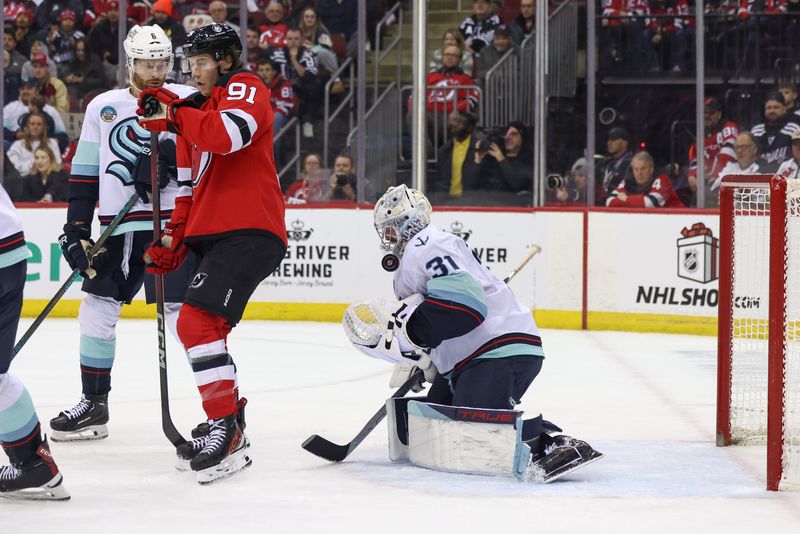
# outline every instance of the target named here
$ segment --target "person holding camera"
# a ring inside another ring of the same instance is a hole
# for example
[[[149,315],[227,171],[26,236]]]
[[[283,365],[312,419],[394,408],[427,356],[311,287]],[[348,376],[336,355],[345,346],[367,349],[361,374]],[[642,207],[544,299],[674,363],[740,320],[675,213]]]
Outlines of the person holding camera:
[[[631,161],[631,166],[633,178],[625,178],[606,200],[607,207],[650,208],[681,208],[685,207],[680,198],[676,195],[669,177],[667,173],[655,174],[654,162],[652,156],[648,153],[643,151],[636,154]]]
[[[469,184],[475,184],[475,189],[512,193],[517,193],[532,190],[533,171],[532,156],[523,150],[525,135],[525,127],[521,122],[511,121],[505,129],[483,129],[476,132],[476,138],[474,156],[475,165],[465,169],[465,182]]]
[[[557,174],[549,174],[546,181],[547,195],[547,205],[563,205],[586,204],[587,200],[588,168],[586,157],[581,157],[574,162],[569,173],[565,176]]]
[[[341,154],[335,158],[334,167],[334,171],[330,179],[330,186],[324,194],[324,200],[352,201],[356,202],[356,186],[357,180],[355,174],[355,168],[353,160],[350,155]]]

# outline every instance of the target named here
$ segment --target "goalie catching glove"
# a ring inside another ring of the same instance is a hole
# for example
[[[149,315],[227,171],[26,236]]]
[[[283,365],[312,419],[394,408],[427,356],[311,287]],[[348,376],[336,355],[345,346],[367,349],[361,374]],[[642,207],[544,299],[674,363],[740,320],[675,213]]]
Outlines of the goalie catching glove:
[[[414,342],[408,332],[407,328],[410,317],[425,298],[419,294],[415,294],[399,302],[388,303],[382,300],[369,301],[350,305],[344,314],[343,327],[352,344],[361,351],[370,356],[397,364],[390,383],[393,387],[405,382],[417,368],[424,370],[426,381],[432,382],[437,373],[436,368],[428,356],[428,349]],[[422,389],[420,384],[414,391]]]

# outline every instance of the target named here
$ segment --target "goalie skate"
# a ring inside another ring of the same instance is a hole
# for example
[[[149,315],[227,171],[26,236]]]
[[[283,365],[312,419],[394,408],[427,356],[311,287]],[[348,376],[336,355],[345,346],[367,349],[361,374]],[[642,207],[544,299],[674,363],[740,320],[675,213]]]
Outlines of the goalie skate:
[[[53,500],[60,501],[70,499],[70,494],[63,485],[63,477],[50,454],[46,438],[37,451],[38,459],[31,464],[20,468],[9,466],[0,467],[0,498],[15,500]]]
[[[549,483],[590,464],[604,457],[602,453],[593,449],[588,443],[568,436],[559,436],[553,437],[547,436],[549,443],[545,446],[541,454],[534,455],[524,475],[525,480],[545,483]]]
[[[109,420],[107,396],[87,396],[83,395],[77,405],[70,409],[61,412],[49,422],[52,430],[51,439],[56,442],[97,440],[108,437],[108,430],[106,424]]]

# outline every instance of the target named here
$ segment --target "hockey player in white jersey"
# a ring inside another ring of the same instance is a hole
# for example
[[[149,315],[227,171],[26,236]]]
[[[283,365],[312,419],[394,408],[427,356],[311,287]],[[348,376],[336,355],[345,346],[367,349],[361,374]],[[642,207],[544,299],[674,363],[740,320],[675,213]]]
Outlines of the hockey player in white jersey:
[[[63,478],[51,455],[46,438],[42,439],[40,424],[29,393],[20,379],[9,371],[14,349],[15,338],[23,301],[23,289],[26,277],[27,258],[31,255],[25,241],[20,220],[5,189],[0,184],[0,444],[10,460],[10,465],[0,467],[0,497],[21,499],[64,500],[71,498],[62,483]]]
[[[401,434],[413,431],[428,433],[415,449],[412,436],[401,436],[400,443],[390,443],[390,457],[407,459],[410,449],[412,462],[429,467],[453,471],[495,474],[509,473],[522,476],[523,470],[550,481],[603,456],[586,443],[564,435],[551,436],[548,431],[561,430],[539,416],[522,422],[520,412],[512,411],[541,369],[544,357],[540,334],[529,309],[517,300],[510,288],[484,266],[463,239],[430,224],[431,207],[424,194],[403,185],[390,188],[376,203],[373,220],[384,251],[383,268],[394,273],[394,293],[399,302],[374,301],[350,306],[342,322],[352,343],[365,353],[397,364],[392,386],[401,385],[416,368],[424,370],[426,380],[433,383],[424,403],[415,402],[413,411],[407,399],[390,401],[387,405],[391,422],[403,418]],[[508,463],[498,467],[492,431],[481,433],[485,422],[511,424]],[[482,456],[472,448],[481,441],[471,434],[478,425],[478,435],[486,436],[485,463],[475,459]],[[469,459],[459,456],[458,445],[464,434],[470,434]],[[451,426],[438,427],[443,419]]]
[[[129,87],[105,92],[93,99],[87,107],[69,181],[69,205],[64,232],[59,239],[63,254],[72,269],[78,268],[83,273],[90,265],[98,275],[85,279],[82,288],[86,294],[79,309],[82,396],[77,405],[62,412],[50,422],[53,441],[73,441],[105,438],[108,434],[108,394],[111,388],[110,375],[115,355],[115,329],[123,304],[129,303],[145,282],[148,302],[155,302],[151,274],[146,281],[143,254],[152,239],[152,208],[148,195],[151,180],[149,151],[150,133],[138,124],[137,99],[143,89],[165,86],[182,97],[192,96],[196,89],[176,84],[165,84],[167,74],[173,69],[173,54],[171,42],[160,26],[133,26],[124,41]],[[161,221],[169,220],[178,189],[177,181],[169,179],[174,170],[174,134],[163,133],[159,143],[159,177],[161,192]],[[191,262],[182,269],[165,277],[166,322],[176,339],[175,323],[192,268]],[[101,227],[109,224],[136,191],[140,198],[124,218],[98,254],[91,258],[87,257],[87,242],[91,243],[91,224],[97,202]]]

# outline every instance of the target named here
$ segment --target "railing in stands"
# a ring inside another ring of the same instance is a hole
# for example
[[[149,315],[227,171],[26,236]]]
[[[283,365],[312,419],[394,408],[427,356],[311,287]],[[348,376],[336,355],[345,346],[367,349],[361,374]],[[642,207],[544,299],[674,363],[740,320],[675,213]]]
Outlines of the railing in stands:
[[[280,144],[285,147],[288,136],[287,132],[294,128],[294,144],[292,156],[288,159],[278,171],[278,176],[283,184],[282,179],[293,166],[295,167],[295,177],[300,175],[301,157],[301,131],[299,119],[295,117],[288,122],[274,138],[273,142],[283,141]],[[276,163],[278,159],[278,155],[276,153]]]
[[[511,49],[487,72],[483,86],[487,99],[482,107],[483,114],[480,119],[481,125],[491,127],[506,125],[510,120],[518,120],[521,115],[522,105],[524,98],[521,93],[524,89],[520,82],[522,77],[520,71],[520,55],[518,49]]]
[[[396,50],[396,73],[395,84],[398,88],[401,83],[401,74],[403,54],[402,41],[404,25],[402,3],[398,2],[385,15],[376,25],[375,37],[376,48],[374,54],[374,59],[373,102],[377,102],[379,98],[380,68],[382,62],[392,50]],[[382,28],[391,26],[389,22],[394,18],[393,24],[397,24],[397,36],[385,48],[381,49],[381,42]]]
[[[326,84],[324,90],[323,143],[323,161],[326,166],[329,162],[330,136],[331,126],[333,122],[345,109],[349,109],[347,132],[353,131],[353,109],[355,105],[354,64],[351,58],[347,58],[338,69],[331,75],[330,79]],[[331,112],[331,89],[336,81],[339,80],[345,71],[349,71],[347,88],[346,92],[341,94],[341,100],[338,106]]]
[[[368,202],[373,202],[390,186],[395,185],[397,172],[400,137],[400,130],[397,126],[401,123],[400,110],[400,89],[393,81],[384,91],[365,116],[366,142],[366,168],[364,174],[366,181],[358,184],[359,189],[364,187],[364,199]],[[357,128],[354,128],[348,137],[347,147],[352,146]]]

